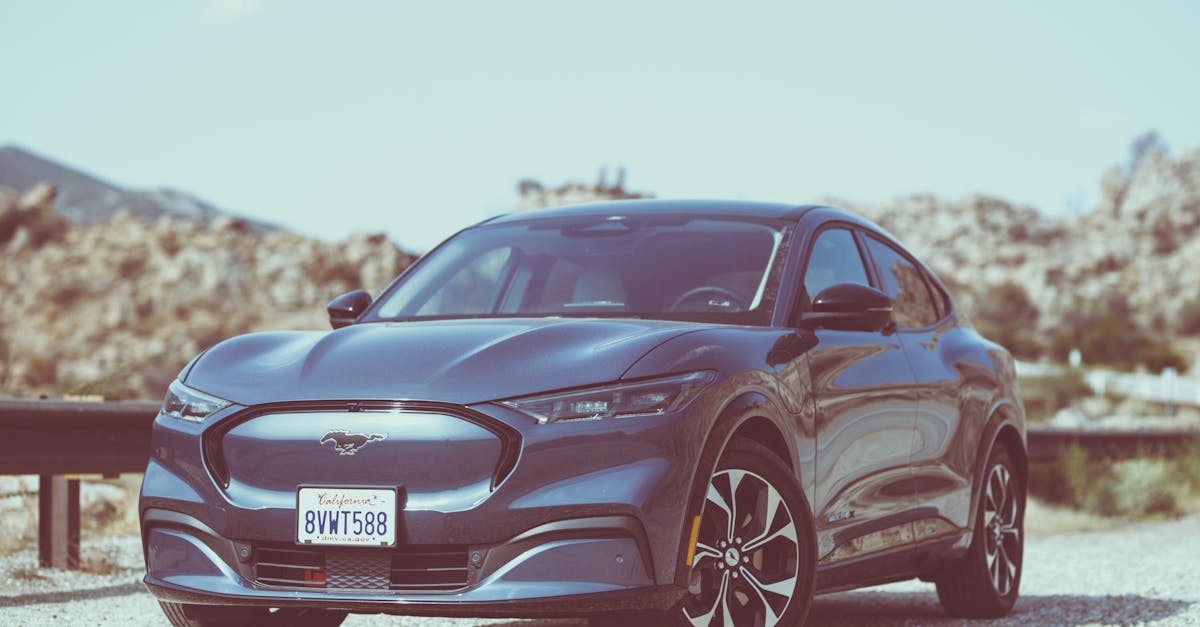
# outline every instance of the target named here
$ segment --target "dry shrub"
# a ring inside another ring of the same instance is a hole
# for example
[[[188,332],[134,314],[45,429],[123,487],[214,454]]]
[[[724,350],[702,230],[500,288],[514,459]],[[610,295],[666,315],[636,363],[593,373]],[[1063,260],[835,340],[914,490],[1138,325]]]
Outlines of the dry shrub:
[[[57,359],[52,356],[42,355],[33,355],[26,359],[25,373],[24,377],[27,384],[33,387],[56,384],[58,378],[57,369],[58,368]]]
[[[1174,458],[1147,457],[1118,461],[1091,459],[1082,447],[1075,445],[1065,451],[1057,462],[1032,464],[1030,468],[1030,491],[1032,495],[1050,503],[1065,505],[1098,515],[1138,518],[1153,516],[1178,516],[1187,512],[1192,505],[1190,498],[1200,491],[1200,444],[1194,444],[1192,449]]]
[[[1183,513],[1182,504],[1186,495],[1186,487],[1175,480],[1170,463],[1160,459],[1133,459],[1114,464],[1114,482],[1112,488],[1112,505],[1116,513],[1137,517],[1159,514],[1170,515],[1178,515]]]
[[[80,283],[69,283],[64,285],[59,285],[52,289],[49,295],[49,300],[56,305],[62,308],[67,308],[72,306],[85,296],[87,295],[87,288]]]
[[[139,256],[129,256],[120,260],[117,267],[119,276],[125,279],[133,279],[141,275],[146,263],[145,257]]]

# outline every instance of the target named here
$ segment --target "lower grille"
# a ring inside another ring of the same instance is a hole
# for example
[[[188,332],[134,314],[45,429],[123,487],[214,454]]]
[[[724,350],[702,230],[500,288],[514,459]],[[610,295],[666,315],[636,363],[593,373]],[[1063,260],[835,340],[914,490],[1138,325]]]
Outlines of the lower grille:
[[[327,574],[327,587],[332,588],[359,589],[389,589],[391,560],[386,551],[349,551],[327,550],[325,555]]]
[[[255,579],[260,583],[271,585],[310,587],[325,587],[325,561],[323,553],[316,551],[261,546],[256,550],[254,567]]]
[[[419,592],[450,591],[462,589],[468,584],[468,548],[463,546],[441,545],[410,546],[393,549],[342,549],[334,547],[299,547],[292,545],[259,545],[256,550],[253,564],[255,581],[264,585],[290,587],[371,590],[409,590]]]
[[[468,550],[464,547],[424,547],[418,551],[398,551],[393,554],[391,562],[390,589],[405,590],[403,589],[438,591],[456,590],[466,586],[468,582]]]

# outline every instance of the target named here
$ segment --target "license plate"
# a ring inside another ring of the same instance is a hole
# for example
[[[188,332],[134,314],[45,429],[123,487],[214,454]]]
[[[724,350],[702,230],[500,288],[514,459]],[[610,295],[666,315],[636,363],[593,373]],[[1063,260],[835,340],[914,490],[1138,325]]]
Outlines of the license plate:
[[[297,544],[377,546],[396,546],[396,514],[397,489],[391,488],[300,487],[297,496]]]

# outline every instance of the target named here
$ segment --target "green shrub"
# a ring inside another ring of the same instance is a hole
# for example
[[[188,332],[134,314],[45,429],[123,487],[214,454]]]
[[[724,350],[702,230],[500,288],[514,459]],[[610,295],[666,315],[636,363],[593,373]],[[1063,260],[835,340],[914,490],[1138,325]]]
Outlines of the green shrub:
[[[99,396],[107,400],[129,400],[138,397],[134,389],[130,386],[128,381],[131,374],[131,369],[123,367],[117,367],[100,378],[78,382],[65,386],[65,394],[81,396]]]
[[[971,317],[979,332],[986,337],[1002,345],[1019,358],[1035,358],[1043,352],[1035,333],[1039,313],[1037,308],[1033,306],[1024,288],[1013,282],[1006,282],[990,290],[987,295],[977,306]]]
[[[1187,361],[1169,345],[1133,322],[1132,308],[1124,297],[1118,294],[1101,301],[1082,305],[1064,319],[1061,328],[1050,339],[1050,353],[1056,359],[1065,361],[1072,349],[1078,348],[1082,355],[1084,363],[1091,366],[1100,365],[1127,371],[1133,370],[1140,365],[1153,372],[1159,372],[1168,366],[1181,370],[1187,367]]]
[[[1091,460],[1086,450],[1076,444],[1067,449],[1057,463],[1069,496],[1069,504],[1079,509],[1106,514],[1113,512],[1113,499],[1110,487],[1114,482],[1111,466]]]
[[[1193,498],[1200,493],[1200,438],[1188,450],[1174,458],[1146,457],[1119,461],[1090,459],[1088,453],[1077,445],[1067,448],[1056,462],[1030,464],[1029,494],[1043,500],[1100,515],[1138,518],[1150,516],[1178,516],[1197,506]]]

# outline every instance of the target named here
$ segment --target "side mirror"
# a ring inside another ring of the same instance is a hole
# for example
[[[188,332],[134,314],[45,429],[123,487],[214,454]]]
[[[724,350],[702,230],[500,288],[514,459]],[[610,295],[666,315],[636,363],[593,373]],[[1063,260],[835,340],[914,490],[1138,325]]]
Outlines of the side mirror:
[[[327,305],[327,310],[332,328],[337,329],[352,324],[357,318],[372,302],[371,294],[363,290],[356,290],[342,295],[336,298]]]
[[[801,318],[801,325],[811,328],[825,328],[837,330],[874,332],[884,330],[893,324],[893,303],[885,293],[871,287],[859,284],[843,283],[831,286],[823,290],[813,299],[812,310],[803,314]]]

